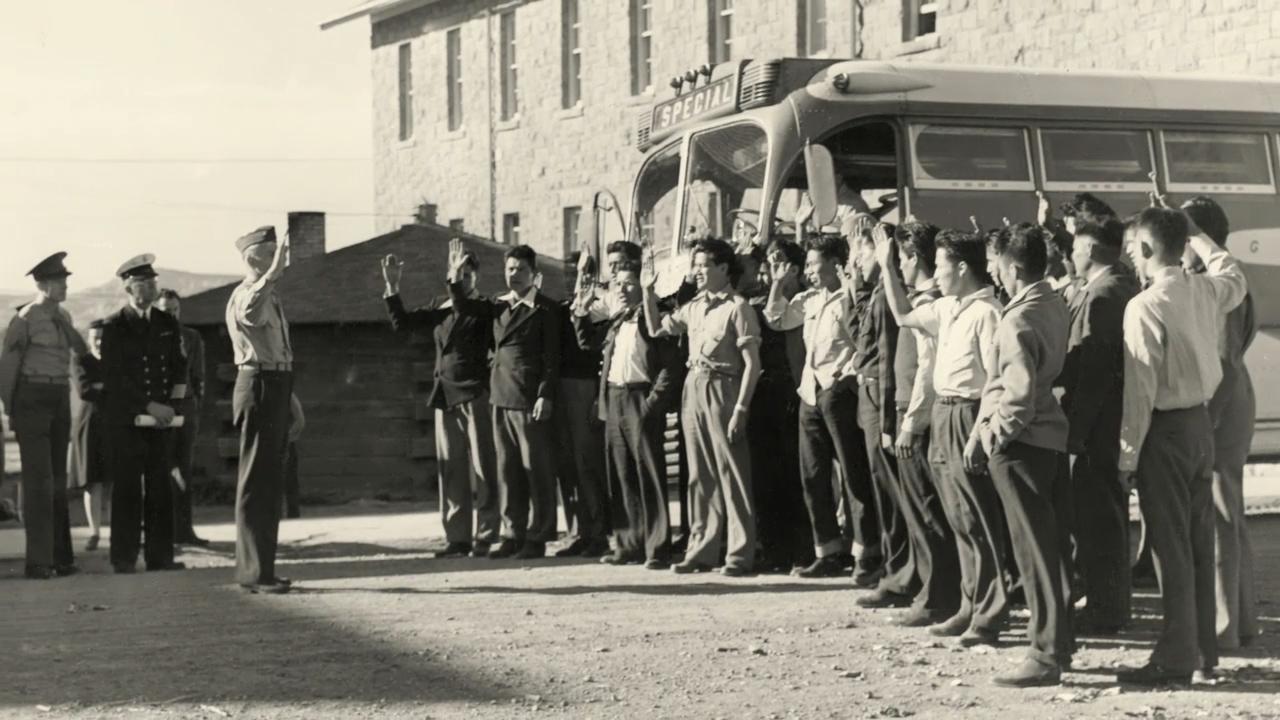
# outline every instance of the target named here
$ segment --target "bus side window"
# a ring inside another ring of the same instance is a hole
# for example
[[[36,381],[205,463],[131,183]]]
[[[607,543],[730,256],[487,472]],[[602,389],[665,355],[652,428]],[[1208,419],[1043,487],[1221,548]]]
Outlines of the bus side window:
[[[1117,191],[1144,192],[1150,188],[1149,174],[1154,166],[1149,132],[1140,130],[1114,130],[1045,128],[1040,131],[1041,156],[1046,191]]]
[[[1268,139],[1264,133],[1163,131],[1161,135],[1163,153],[1168,175],[1168,189],[1175,192],[1260,193],[1275,193]]]
[[[911,126],[913,174],[916,186],[922,188],[964,190],[1029,190],[1034,188],[1031,176],[1029,147],[1025,130],[1020,128],[978,127],[915,124]]]

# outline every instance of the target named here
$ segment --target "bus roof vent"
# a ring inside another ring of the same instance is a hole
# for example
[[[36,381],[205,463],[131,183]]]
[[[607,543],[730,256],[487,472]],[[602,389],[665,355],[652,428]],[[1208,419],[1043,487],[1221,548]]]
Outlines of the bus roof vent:
[[[652,124],[652,111],[647,108],[638,112],[636,116],[636,147],[643,151],[646,150],[650,143]]]
[[[744,110],[773,104],[777,101],[776,97],[780,71],[780,60],[775,60],[752,62],[743,70],[739,92],[739,109]]]

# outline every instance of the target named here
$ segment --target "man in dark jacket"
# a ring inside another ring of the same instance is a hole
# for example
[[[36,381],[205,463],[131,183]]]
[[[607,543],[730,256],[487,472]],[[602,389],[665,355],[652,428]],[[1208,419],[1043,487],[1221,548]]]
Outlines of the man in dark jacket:
[[[116,573],[134,573],[144,522],[146,529],[144,557],[150,571],[181,569],[185,565],[174,561],[173,510],[170,475],[173,434],[169,428],[175,417],[175,405],[185,396],[188,370],[181,346],[181,327],[174,317],[152,306],[158,295],[153,255],[141,255],[126,262],[117,271],[129,297],[129,304],[106,319],[103,330],[102,357],[104,390],[103,414],[109,437],[113,489],[110,558]]]
[[[491,551],[488,557],[530,559],[545,557],[545,544],[555,538],[557,521],[555,474],[551,421],[560,368],[560,308],[549,298],[539,292],[535,282],[537,255],[530,246],[518,245],[506,251],[504,273],[510,292],[493,301],[467,297],[462,282],[448,283],[450,298],[458,313],[468,315],[492,326],[495,351],[489,377],[503,526],[502,543]],[[463,251],[461,240],[451,240],[449,257],[451,272],[462,265]]]
[[[440,510],[448,546],[435,557],[486,556],[498,537],[500,525],[496,469],[488,390],[488,354],[493,343],[492,322],[478,315],[461,313],[447,295],[436,299],[431,305],[408,312],[399,293],[403,263],[391,254],[381,261],[386,288],[384,296],[391,325],[396,332],[431,333],[435,349],[434,382],[426,403],[434,410]],[[458,283],[467,302],[480,300],[475,288],[479,263],[474,253],[464,252],[446,280]],[[473,526],[473,489],[475,518]]]
[[[605,423],[607,464],[616,550],[601,561],[616,565],[644,562],[647,569],[665,569],[670,563],[670,530],[665,488],[666,482],[662,448],[666,414],[677,402],[682,373],[678,345],[671,340],[651,337],[640,315],[642,294],[639,280],[640,264],[628,259],[615,267],[612,280],[612,317],[603,323],[592,323],[588,315],[590,303],[596,299],[584,285],[572,311],[577,340],[582,347],[599,348],[602,353],[601,383],[598,397],[599,415]]]

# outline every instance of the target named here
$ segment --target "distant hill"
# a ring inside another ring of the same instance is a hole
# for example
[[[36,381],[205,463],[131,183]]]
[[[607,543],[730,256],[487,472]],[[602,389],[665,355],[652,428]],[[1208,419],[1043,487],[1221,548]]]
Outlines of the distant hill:
[[[71,314],[77,327],[83,330],[91,320],[107,315],[121,307],[125,302],[124,291],[119,281],[112,280],[97,286],[85,289],[78,289],[73,286],[64,305]],[[238,280],[238,276],[200,273],[158,268],[160,287],[174,288],[183,298],[191,295]],[[0,293],[0,336],[7,324],[9,315],[19,306],[30,301],[34,294],[15,294],[11,293]]]

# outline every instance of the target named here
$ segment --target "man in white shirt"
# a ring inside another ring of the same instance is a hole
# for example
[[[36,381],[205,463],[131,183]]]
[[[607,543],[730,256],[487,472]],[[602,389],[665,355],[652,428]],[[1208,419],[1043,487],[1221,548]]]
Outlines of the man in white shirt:
[[[1244,299],[1248,286],[1240,265],[1225,249],[1217,246],[1181,211],[1149,207],[1136,221],[1136,236],[1143,258],[1138,270],[1151,284],[1127,305],[1124,318],[1125,370],[1120,450],[1121,479],[1127,484],[1136,482],[1159,573],[1164,613],[1164,627],[1147,666],[1117,673],[1121,682],[1145,685],[1188,682],[1194,670],[1210,672],[1217,664],[1212,496],[1213,430],[1207,406],[1223,376],[1217,341],[1223,317]],[[1181,264],[1188,244],[1208,269],[1203,275],[1187,274]]]

